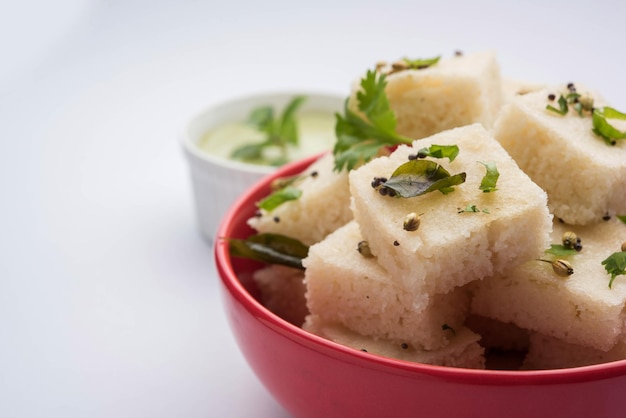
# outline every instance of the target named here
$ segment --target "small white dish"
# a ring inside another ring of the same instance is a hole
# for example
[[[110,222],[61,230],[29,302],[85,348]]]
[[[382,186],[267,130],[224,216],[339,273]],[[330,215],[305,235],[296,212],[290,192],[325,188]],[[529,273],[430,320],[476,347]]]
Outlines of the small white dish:
[[[240,97],[208,107],[192,118],[183,131],[181,142],[184,153],[189,164],[193,190],[198,226],[203,238],[210,244],[214,241],[217,226],[228,209],[240,195],[263,177],[275,171],[278,167],[250,164],[213,155],[202,149],[199,145],[207,133],[225,124],[245,121],[253,109],[267,105],[280,112],[291,99],[298,95],[306,96],[306,100],[297,112],[318,111],[327,112],[331,115],[342,110],[345,98],[335,94],[303,92],[274,92]]]

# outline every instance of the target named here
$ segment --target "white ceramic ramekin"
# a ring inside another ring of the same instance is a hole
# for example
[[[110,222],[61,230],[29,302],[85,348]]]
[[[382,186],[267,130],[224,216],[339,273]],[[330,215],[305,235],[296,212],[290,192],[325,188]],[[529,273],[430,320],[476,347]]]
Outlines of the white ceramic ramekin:
[[[266,175],[275,171],[276,167],[249,164],[214,156],[199,148],[198,143],[208,131],[227,123],[245,121],[251,111],[260,106],[269,105],[281,110],[296,94],[308,97],[299,110],[303,112],[308,110],[325,111],[330,113],[341,112],[345,98],[335,94],[303,92],[277,92],[240,97],[214,105],[202,111],[191,119],[184,129],[181,140],[183,151],[189,163],[198,225],[203,238],[211,245],[219,222],[230,206],[241,194]]]

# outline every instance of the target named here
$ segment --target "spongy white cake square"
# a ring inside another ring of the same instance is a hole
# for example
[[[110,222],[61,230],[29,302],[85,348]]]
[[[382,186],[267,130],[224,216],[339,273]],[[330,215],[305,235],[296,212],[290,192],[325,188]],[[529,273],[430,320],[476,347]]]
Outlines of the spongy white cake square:
[[[507,78],[503,78],[502,83],[503,105],[507,103],[515,97],[527,94],[533,92],[545,89],[547,87],[545,83],[540,83],[524,80]]]
[[[451,130],[414,142],[413,147],[401,146],[390,156],[375,159],[350,173],[350,185],[353,213],[363,235],[379,262],[395,281],[412,293],[423,294],[445,293],[458,286],[499,273],[538,256],[548,245],[552,219],[547,209],[546,194],[526,176],[493,137],[481,125],[475,124]],[[457,145],[460,151],[453,163],[445,159],[435,160],[452,175],[466,172],[466,181],[447,194],[436,191],[412,198],[383,197],[371,186],[374,177],[388,177],[415,152],[432,144],[443,145]],[[487,171],[482,163],[493,162],[499,172],[496,191],[485,193],[479,187]],[[421,214],[421,224],[416,231],[403,230],[404,220],[409,213]],[[469,207],[477,211],[465,211]]]
[[[412,362],[435,365],[463,368],[484,369],[485,365],[484,350],[479,344],[480,336],[463,327],[457,330],[451,330],[453,337],[448,345],[438,350],[424,350],[405,344],[399,344],[382,339],[377,339],[363,336],[340,325],[326,322],[314,315],[308,315],[303,328],[308,331],[342,345],[373,354]]]
[[[626,241],[626,225],[614,218],[609,221],[583,227],[568,226],[557,221],[554,226],[553,243],[560,244],[562,234],[568,230],[577,234],[584,248],[575,255],[564,257],[573,267],[574,273],[567,277],[556,275],[549,263],[537,260],[532,260],[502,276],[490,278],[477,283],[472,302],[472,311],[477,314],[508,322],[512,322],[521,327],[576,344],[607,350],[613,346],[624,332],[626,297],[626,276],[617,276],[611,288],[608,286],[610,277],[601,262],[621,248],[622,242]],[[544,253],[541,259],[552,260],[558,258]]]
[[[548,193],[551,213],[568,223],[582,225],[599,221],[605,214],[626,213],[626,140],[620,140],[613,146],[609,145],[599,136],[592,132],[592,116],[584,111],[582,117],[572,108],[563,116],[546,108],[547,104],[559,109],[558,99],[561,94],[567,94],[562,86],[513,97],[503,109],[494,129],[494,136],[512,156],[520,167],[540,186]],[[578,93],[595,99],[594,105],[600,106],[604,103],[597,94],[580,87]],[[554,100],[549,99],[550,94],[556,95]]]
[[[397,132],[410,138],[422,138],[444,130],[479,122],[486,127],[492,127],[502,102],[502,90],[500,72],[495,53],[488,51],[441,58],[438,63],[428,68],[402,71],[388,75],[386,91],[390,105],[397,118]]]
[[[526,370],[537,369],[554,369],[578,367],[626,359],[626,343],[622,340],[615,344],[610,350],[604,351],[580,345],[568,343],[558,339],[537,333],[531,333],[529,350],[525,358],[521,368]]]
[[[273,233],[285,235],[310,245],[321,240],[328,234],[352,219],[352,215],[348,205],[350,201],[347,170],[339,172],[333,170],[334,160],[332,154],[326,154],[304,171],[301,175],[301,179],[292,185],[303,192],[298,199],[285,202],[271,211],[262,210],[254,217],[248,221],[249,225],[260,233]]]
[[[353,220],[310,248],[308,256],[303,262],[306,269],[305,279],[307,304],[310,312],[328,322],[338,323],[362,335],[396,342],[398,344],[405,343],[428,350],[437,349],[447,345],[452,335],[449,329],[461,329],[469,306],[469,294],[465,289],[461,288],[447,294],[434,295],[427,307],[420,301],[421,295],[412,294],[398,283],[392,280],[387,272],[378,265],[375,258],[362,255],[357,249],[358,245],[362,240],[358,225]]]

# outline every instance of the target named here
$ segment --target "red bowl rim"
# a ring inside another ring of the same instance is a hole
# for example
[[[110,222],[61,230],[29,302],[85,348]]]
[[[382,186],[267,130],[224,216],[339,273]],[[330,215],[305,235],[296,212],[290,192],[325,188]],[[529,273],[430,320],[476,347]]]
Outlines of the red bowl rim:
[[[214,254],[217,270],[224,288],[232,297],[252,315],[262,322],[271,326],[276,332],[309,348],[334,357],[340,360],[354,362],[360,366],[374,368],[406,375],[429,375],[459,382],[468,382],[489,385],[512,385],[573,383],[612,378],[626,375],[626,360],[620,360],[607,363],[563,369],[517,371],[503,370],[488,370],[457,368],[424,364],[394,359],[360,351],[331,341],[306,331],[290,323],[269,311],[246,290],[239,280],[232,266],[227,240],[221,238],[231,236],[238,213],[249,205],[252,196],[268,186],[272,179],[301,171],[321,156],[316,155],[286,165],[262,179],[246,192],[234,203],[221,221],[214,247]]]

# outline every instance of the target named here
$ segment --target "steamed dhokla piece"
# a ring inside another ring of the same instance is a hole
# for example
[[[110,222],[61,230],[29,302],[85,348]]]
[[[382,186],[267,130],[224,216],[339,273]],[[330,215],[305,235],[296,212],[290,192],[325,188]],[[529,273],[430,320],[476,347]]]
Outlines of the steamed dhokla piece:
[[[573,343],[608,351],[626,330],[624,326],[626,299],[626,276],[617,276],[610,289],[608,285],[611,277],[602,265],[602,261],[621,248],[622,243],[626,240],[626,225],[614,218],[608,221],[589,226],[568,226],[557,221],[554,226],[553,243],[560,244],[563,232],[574,232],[581,240],[582,250],[573,256],[558,257],[545,254],[540,258],[548,260],[563,258],[573,267],[573,274],[566,277],[556,275],[550,263],[537,260],[532,260],[502,276],[489,278],[476,284],[472,304],[472,311],[477,314],[516,324],[521,327]]]
[[[350,173],[350,186],[353,212],[362,234],[380,264],[389,272],[391,277],[408,291],[417,295],[428,295],[447,292],[455,287],[502,272],[537,256],[548,246],[551,217],[547,209],[546,194],[523,173],[511,158],[481,125],[475,124],[451,130],[414,142],[413,147],[401,146],[390,156],[375,159]],[[466,181],[447,194],[436,191],[410,198],[384,197],[371,186],[374,177],[388,177],[413,154],[434,144],[459,146],[459,154],[453,162],[443,159],[434,160],[452,175],[466,172]],[[495,163],[499,176],[495,191],[486,194],[479,187],[487,169],[482,163]],[[404,230],[403,223],[410,213],[421,215],[419,229],[412,231]],[[416,299],[416,304],[423,303],[425,298]]]
[[[620,140],[612,147],[592,131],[592,118],[590,112],[584,112],[582,117],[572,106],[565,116],[545,108],[548,104],[559,109],[558,99],[561,94],[566,95],[562,87],[549,90],[541,90],[512,98],[502,111],[494,129],[495,137],[529,176],[548,193],[551,213],[568,223],[582,225],[599,221],[605,214],[626,213],[626,140]],[[597,95],[578,87],[578,93],[584,98],[593,97],[595,107],[604,104]]]
[[[401,71],[388,74],[386,92],[390,105],[397,118],[397,133],[411,138],[423,138],[441,131],[474,123],[480,123],[488,128],[492,127],[502,103],[502,89],[499,65],[493,52],[482,52],[439,59],[437,63],[427,68]]]
[[[252,218],[247,222],[260,233],[273,233],[285,235],[298,240],[308,245],[321,241],[326,235],[348,222],[352,217],[349,207],[350,198],[349,193],[347,171],[338,172],[333,171],[334,161],[332,154],[326,154],[308,168],[302,173],[300,181],[295,182],[292,186],[301,190],[302,194],[298,199],[285,202],[271,211],[261,210],[258,216]]]
[[[353,221],[326,237],[323,241],[310,247],[308,257],[302,262],[306,268],[305,281],[307,290],[306,295],[309,311],[327,322],[338,323],[362,335],[408,344],[428,350],[437,349],[447,345],[452,335],[448,328],[457,329],[462,327],[469,305],[469,293],[461,288],[447,294],[434,295],[429,306],[414,302],[421,297],[411,293],[390,278],[388,273],[378,265],[375,258],[365,256],[357,251],[358,245],[362,240],[358,225]]]
[[[276,265],[269,265],[254,272],[253,277],[259,291],[262,304],[272,312],[278,316],[297,326],[301,326],[308,312],[306,307],[304,277],[304,273],[302,270],[275,264]]]
[[[308,315],[303,328],[312,333],[342,345],[373,354],[413,362],[434,365],[464,368],[485,369],[484,349],[479,345],[480,336],[463,327],[457,330],[448,330],[453,336],[448,345],[438,350],[428,351],[417,348],[405,343],[399,344],[395,342],[363,336],[340,325],[325,322],[315,315]]]
[[[535,370],[554,369],[578,367],[597,364],[626,359],[626,344],[622,339],[608,350],[604,351],[585,346],[569,343],[559,339],[537,333],[532,333],[530,337],[530,347],[521,367],[524,370]]]
[[[545,84],[528,81],[524,80],[504,78],[502,81],[503,104],[507,103],[515,97],[518,96],[545,89],[547,87]]]

